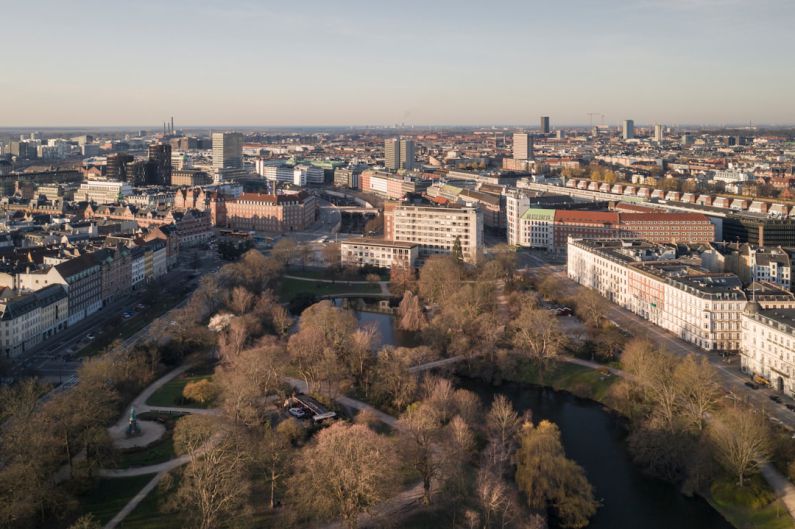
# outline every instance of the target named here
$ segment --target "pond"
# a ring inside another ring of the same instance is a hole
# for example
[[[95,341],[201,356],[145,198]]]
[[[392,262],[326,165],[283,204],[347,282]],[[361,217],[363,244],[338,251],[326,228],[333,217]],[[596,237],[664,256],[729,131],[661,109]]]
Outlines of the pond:
[[[731,525],[701,497],[685,497],[674,485],[645,476],[633,463],[627,449],[626,438],[627,434],[622,419],[595,402],[578,398],[568,393],[530,385],[508,384],[496,388],[487,383],[473,380],[464,380],[462,386],[475,392],[488,404],[499,392],[508,397],[519,412],[531,410],[534,422],[546,419],[558,424],[567,455],[583,467],[602,505],[588,527],[592,529],[733,529]],[[406,346],[416,345],[416,337],[395,329],[393,315],[356,311],[360,325],[374,324],[379,331],[382,343]]]
[[[383,345],[393,345],[403,347],[414,347],[420,344],[416,333],[409,332],[401,330],[396,327],[394,316],[387,313],[363,311],[354,310],[353,312],[357,319],[360,327],[371,325],[375,327],[378,332],[378,337],[375,344],[375,350],[379,349]],[[337,306],[342,306],[342,299],[336,298],[331,301]],[[372,302],[372,300],[361,300],[363,301]]]
[[[597,403],[579,398],[567,393],[529,385],[509,384],[496,388],[484,382],[465,379],[462,386],[475,392],[488,404],[500,392],[509,398],[518,412],[531,411],[534,422],[546,419],[558,425],[567,456],[574,460],[585,469],[588,478],[602,504],[589,525],[589,529],[732,529],[731,525],[701,497],[688,498],[671,484],[645,476],[633,463],[627,449],[626,432],[621,419]]]

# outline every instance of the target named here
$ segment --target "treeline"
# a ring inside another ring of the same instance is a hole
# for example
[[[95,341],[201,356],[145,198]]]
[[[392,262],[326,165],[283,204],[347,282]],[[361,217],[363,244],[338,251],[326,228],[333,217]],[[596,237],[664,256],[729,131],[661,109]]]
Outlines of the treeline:
[[[682,359],[645,339],[632,339],[621,354],[621,364],[631,378],[617,387],[624,413],[632,419],[629,447],[637,463],[649,473],[684,486],[687,491],[704,491],[715,480],[727,475],[741,487],[773,456],[776,446],[774,434],[764,413],[749,406],[728,394],[721,388],[716,371],[706,357],[690,354]]]

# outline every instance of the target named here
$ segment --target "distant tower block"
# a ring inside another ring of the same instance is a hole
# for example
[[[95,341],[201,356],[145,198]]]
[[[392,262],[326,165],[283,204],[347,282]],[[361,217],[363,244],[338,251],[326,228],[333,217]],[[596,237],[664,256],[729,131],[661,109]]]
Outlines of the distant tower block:
[[[549,134],[551,130],[550,127],[550,120],[549,116],[541,116],[540,119],[540,129],[543,134]]]
[[[623,124],[623,138],[626,140],[635,138],[634,125],[634,120],[625,120]]]

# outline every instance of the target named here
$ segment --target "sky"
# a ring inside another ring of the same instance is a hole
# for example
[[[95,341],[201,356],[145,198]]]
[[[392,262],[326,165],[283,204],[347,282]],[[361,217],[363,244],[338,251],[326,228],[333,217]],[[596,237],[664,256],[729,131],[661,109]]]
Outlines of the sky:
[[[39,0],[35,2],[2,2],[4,57],[0,71],[0,126],[159,126],[173,115],[178,126],[443,125],[537,124],[539,115],[550,115],[553,125],[589,124],[589,113],[597,113],[593,123],[617,124],[626,118],[639,124],[795,124],[795,41],[790,34],[795,23],[795,1],[786,0],[311,0],[275,2],[268,0]]]

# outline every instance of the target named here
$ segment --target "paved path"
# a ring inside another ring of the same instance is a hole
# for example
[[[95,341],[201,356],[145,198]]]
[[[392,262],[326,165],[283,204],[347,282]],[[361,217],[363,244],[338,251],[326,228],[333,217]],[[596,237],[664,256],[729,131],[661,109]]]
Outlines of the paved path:
[[[156,475],[146,484],[144,488],[140,491],[102,528],[104,529],[113,529],[126,518],[155,487],[163,478],[167,472],[166,470],[160,472]]]

